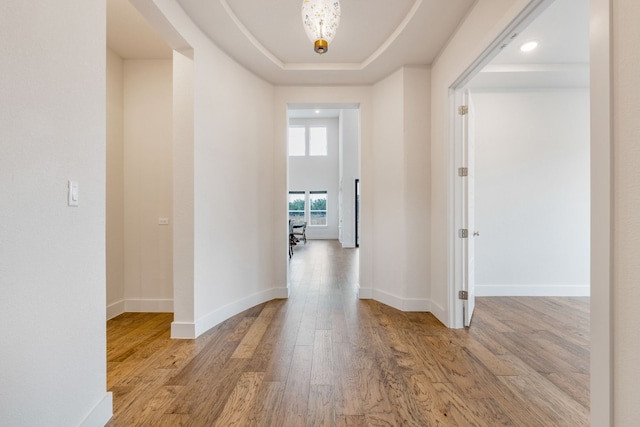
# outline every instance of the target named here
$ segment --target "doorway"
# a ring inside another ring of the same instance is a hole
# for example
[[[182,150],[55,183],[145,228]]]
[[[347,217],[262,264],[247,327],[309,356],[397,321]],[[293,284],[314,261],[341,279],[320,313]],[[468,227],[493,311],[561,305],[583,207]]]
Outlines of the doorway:
[[[356,207],[353,202],[357,190],[352,183],[360,178],[360,116],[359,105],[345,104],[298,104],[287,106],[287,185],[288,219],[294,226],[306,226],[306,242],[295,243],[292,249],[292,258],[314,240],[334,240],[344,249],[357,248],[357,236]]]
[[[611,346],[610,342],[611,328],[610,269],[610,243],[611,223],[610,218],[611,196],[610,190],[611,126],[610,64],[611,56],[610,46],[611,32],[610,24],[611,3],[607,0],[590,1],[589,16],[590,22],[597,25],[590,28],[590,64],[587,68],[590,75],[590,167],[592,174],[590,213],[591,246],[590,253],[590,282],[598,286],[591,286],[591,420],[594,425],[609,425],[611,421]],[[504,30],[487,51],[474,61],[458,80],[451,87],[451,119],[454,115],[453,95],[456,89],[460,89],[494,56],[500,46],[510,43],[513,36],[525,27],[532,10],[538,8],[535,16],[552,1],[532,1],[516,19]],[[450,324],[459,327],[461,308],[459,302],[455,301],[455,293],[460,288],[458,274],[457,253],[452,250],[450,261],[451,274],[450,287]],[[454,144],[452,136],[451,177],[454,169]],[[452,220],[449,231],[452,236],[457,223]],[[450,194],[450,206],[455,206],[453,190]],[[451,248],[457,246],[456,240],[451,236]]]

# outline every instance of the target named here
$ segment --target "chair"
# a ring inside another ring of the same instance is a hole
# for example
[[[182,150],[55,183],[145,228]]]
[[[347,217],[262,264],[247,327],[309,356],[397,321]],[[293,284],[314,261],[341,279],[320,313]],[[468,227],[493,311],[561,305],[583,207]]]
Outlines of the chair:
[[[306,231],[307,223],[305,220],[305,222],[297,224],[293,224],[292,227],[292,233],[296,241],[303,240],[306,245],[307,240],[306,237]],[[300,236],[300,238],[297,237]]]
[[[293,224],[292,220],[289,220],[289,258],[291,258],[293,254],[293,248],[296,244],[296,239],[294,235],[293,234]]]

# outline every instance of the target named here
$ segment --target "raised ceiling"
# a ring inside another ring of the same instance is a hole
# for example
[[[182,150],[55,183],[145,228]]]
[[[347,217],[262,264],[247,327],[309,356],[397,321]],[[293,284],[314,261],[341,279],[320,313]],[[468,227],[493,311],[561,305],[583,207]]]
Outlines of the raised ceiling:
[[[341,0],[342,14],[340,29],[325,55],[316,54],[303,29],[301,18],[301,0],[172,0],[179,3],[191,18],[214,43],[237,61],[257,75],[274,84],[283,85],[327,85],[346,84],[359,85],[375,83],[403,65],[427,65],[431,64],[475,2],[471,0]],[[588,84],[588,0],[555,0],[533,23],[517,36],[472,83],[477,87],[550,86],[584,86]],[[128,0],[107,0],[107,45],[125,59],[171,58],[171,50]],[[517,48],[524,40],[536,38],[541,44],[536,51],[523,55]],[[139,3],[153,0],[135,0]]]
[[[327,54],[319,55],[313,51],[313,43],[306,37],[301,18],[301,0],[175,0],[203,32],[219,47],[238,62],[257,75],[274,84],[291,85],[372,84],[404,65],[430,65],[476,0],[341,0],[342,13],[340,26]],[[129,51],[133,48],[120,41],[121,50]],[[127,0],[108,0],[108,3],[120,4]],[[130,44],[136,44],[136,39],[130,39]],[[117,42],[116,37],[112,35],[111,40]],[[118,52],[120,47],[111,47]]]

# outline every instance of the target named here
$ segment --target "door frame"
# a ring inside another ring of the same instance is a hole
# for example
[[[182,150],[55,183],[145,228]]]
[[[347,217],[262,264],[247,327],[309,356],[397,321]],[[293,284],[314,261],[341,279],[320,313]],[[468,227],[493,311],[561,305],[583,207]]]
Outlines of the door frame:
[[[355,178],[354,199],[355,222],[354,229],[355,232],[354,237],[354,246],[359,249],[359,237],[360,237],[359,233],[358,226],[360,219],[360,206],[361,202],[359,198],[360,182],[360,178]]]
[[[611,293],[612,271],[611,259],[612,249],[612,134],[612,89],[611,85],[612,47],[612,0],[590,0],[590,62],[591,192],[591,253],[590,280],[591,284],[590,317],[591,350],[590,391],[591,425],[604,426],[613,426],[613,384],[612,301]],[[456,230],[460,225],[461,207],[459,201],[460,188],[456,180],[461,151],[455,132],[455,124],[457,112],[456,91],[462,89],[497,53],[501,45],[510,41],[510,36],[525,27],[555,0],[531,0],[521,13],[449,87],[450,111],[449,187],[448,204],[451,215],[449,223],[449,320],[449,327],[462,328],[462,302],[456,297],[461,289],[460,276],[462,259]]]
[[[449,326],[455,328],[464,328],[464,303],[458,297],[460,291],[464,290],[464,263],[462,239],[458,238],[458,229],[463,228],[465,215],[464,211],[465,207],[462,181],[457,176],[458,167],[463,167],[465,158],[464,143],[461,133],[459,129],[457,109],[462,99],[462,94],[468,84],[500,51],[502,47],[510,43],[514,38],[514,34],[518,34],[542,13],[554,0],[531,0],[522,11],[499,35],[466,69],[453,83],[449,88],[450,163],[449,192],[449,204],[452,215],[449,225],[449,267]]]

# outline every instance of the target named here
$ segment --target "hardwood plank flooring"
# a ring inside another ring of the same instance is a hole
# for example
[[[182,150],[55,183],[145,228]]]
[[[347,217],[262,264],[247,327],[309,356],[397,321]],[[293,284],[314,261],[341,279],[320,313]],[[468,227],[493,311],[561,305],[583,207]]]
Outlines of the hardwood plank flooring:
[[[288,300],[275,300],[256,306],[218,325],[195,340],[170,340],[171,313],[125,313],[107,323],[107,383],[114,396],[114,416],[107,426],[272,426],[276,427],[325,426],[589,426],[589,298],[542,298],[520,297],[478,298],[472,328],[461,330],[447,329],[429,313],[404,313],[374,301],[356,299],[357,249],[341,249],[336,241],[313,241],[295,247],[290,266],[291,295]]]

